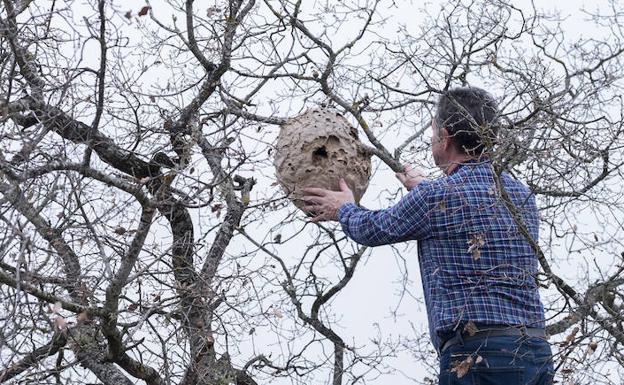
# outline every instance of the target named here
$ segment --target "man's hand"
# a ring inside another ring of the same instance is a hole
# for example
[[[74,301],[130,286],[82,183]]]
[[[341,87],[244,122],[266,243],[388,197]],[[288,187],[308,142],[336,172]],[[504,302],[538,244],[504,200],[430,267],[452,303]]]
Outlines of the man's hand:
[[[353,194],[342,177],[340,180],[340,191],[335,191],[311,187],[302,189],[306,195],[303,198],[307,205],[302,209],[313,214],[316,216],[310,221],[315,222],[330,220],[338,221],[338,211],[343,204],[356,202],[355,201]]]
[[[421,169],[415,168],[411,165],[407,164],[404,169],[404,172],[400,173],[396,173],[395,175],[408,191],[410,190],[427,178],[422,171]]]

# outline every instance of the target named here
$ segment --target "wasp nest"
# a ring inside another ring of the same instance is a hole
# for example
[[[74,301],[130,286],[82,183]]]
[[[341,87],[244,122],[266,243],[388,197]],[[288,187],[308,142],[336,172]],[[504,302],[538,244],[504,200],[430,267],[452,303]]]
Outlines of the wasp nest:
[[[371,172],[371,155],[358,139],[357,132],[342,115],[332,110],[317,108],[308,110],[303,114],[289,120],[281,126],[275,149],[274,164],[276,168],[278,182],[293,201],[296,206],[301,208],[305,205],[301,198],[303,194],[301,189],[307,187],[318,187],[334,190],[339,190],[339,179],[343,177],[354,194],[355,199],[358,203],[367,188]]]

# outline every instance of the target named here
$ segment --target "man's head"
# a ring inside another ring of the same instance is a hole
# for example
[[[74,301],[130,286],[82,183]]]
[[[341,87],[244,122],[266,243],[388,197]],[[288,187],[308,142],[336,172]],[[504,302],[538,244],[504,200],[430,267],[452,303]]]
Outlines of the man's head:
[[[448,90],[439,97],[436,114],[433,120],[433,131],[432,152],[437,165],[442,166],[456,160],[456,158],[472,158],[481,156],[485,151],[493,145],[498,131],[498,124],[497,120],[498,114],[497,105],[494,99],[489,93],[482,89],[474,87],[462,87]]]

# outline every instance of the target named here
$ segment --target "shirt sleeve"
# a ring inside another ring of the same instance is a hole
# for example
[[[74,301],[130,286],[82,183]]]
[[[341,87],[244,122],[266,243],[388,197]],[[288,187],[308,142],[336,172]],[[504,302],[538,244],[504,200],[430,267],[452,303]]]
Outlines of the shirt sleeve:
[[[426,238],[431,233],[430,229],[428,197],[431,185],[427,182],[422,182],[414,188],[395,205],[389,208],[380,210],[370,210],[359,207],[353,203],[344,204],[338,211],[338,218],[343,230],[349,238],[363,245],[370,246],[375,246],[395,243],[407,240],[414,240]]]

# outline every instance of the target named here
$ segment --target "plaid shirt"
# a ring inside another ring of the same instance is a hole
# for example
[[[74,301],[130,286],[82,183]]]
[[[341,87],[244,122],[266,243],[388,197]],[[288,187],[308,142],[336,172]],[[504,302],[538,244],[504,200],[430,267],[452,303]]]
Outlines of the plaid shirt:
[[[352,239],[360,244],[372,246],[417,240],[421,274],[432,342],[438,349],[440,342],[439,334],[450,331],[469,321],[480,324],[524,325],[528,327],[544,327],[544,312],[535,278],[538,267],[537,257],[523,235],[519,231],[496,189],[491,162],[472,162],[461,165],[449,176],[431,181],[423,181],[415,187],[394,206],[383,210],[368,210],[351,203],[343,205],[338,212],[339,220],[345,233]],[[533,239],[538,240],[539,217],[534,196],[526,186],[504,172],[501,179],[505,189],[522,215]]]

